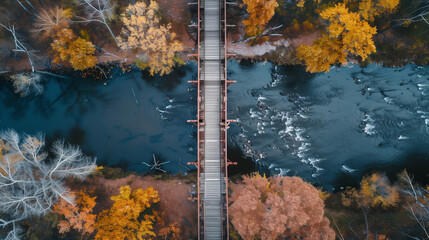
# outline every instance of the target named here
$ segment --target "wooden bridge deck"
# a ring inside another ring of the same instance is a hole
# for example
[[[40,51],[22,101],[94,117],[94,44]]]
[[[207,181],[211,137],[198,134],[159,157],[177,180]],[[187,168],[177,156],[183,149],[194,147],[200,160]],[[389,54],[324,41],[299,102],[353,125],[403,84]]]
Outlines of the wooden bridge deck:
[[[203,45],[204,55],[202,67],[204,68],[204,90],[203,90],[205,121],[205,145],[203,162],[204,166],[204,192],[203,196],[204,212],[204,235],[207,240],[211,239],[216,240],[222,239],[222,193],[221,188],[223,175],[221,168],[220,116],[221,82],[220,45],[220,17],[219,0],[206,0],[204,3],[204,41]]]
[[[192,163],[198,168],[198,233],[198,239],[217,240],[228,239],[228,214],[227,167],[229,163],[227,159],[227,147],[226,143],[228,122],[226,118],[227,102],[227,88],[229,81],[226,81],[226,52],[225,48],[226,28],[226,0],[198,0],[189,5],[198,5],[198,25],[192,25],[198,27],[198,53],[191,56],[197,56],[198,66],[198,81],[190,81],[198,87],[198,107],[197,120],[189,121],[195,123],[198,129],[197,139],[198,143],[198,160]]]

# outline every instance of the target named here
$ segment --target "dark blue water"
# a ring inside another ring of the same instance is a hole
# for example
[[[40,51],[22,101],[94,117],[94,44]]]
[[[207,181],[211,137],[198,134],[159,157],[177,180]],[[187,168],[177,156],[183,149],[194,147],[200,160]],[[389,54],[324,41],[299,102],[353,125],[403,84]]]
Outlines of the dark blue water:
[[[196,113],[193,88],[189,93],[187,81],[194,78],[196,67],[192,63],[177,71],[167,79],[143,77],[141,71],[132,71],[105,81],[84,79],[75,79],[69,80],[46,77],[45,92],[40,96],[22,98],[12,92],[11,86],[4,81],[0,84],[0,129],[13,128],[22,133],[33,134],[37,132],[44,132],[49,139],[63,138],[68,142],[78,145],[87,153],[97,157],[98,163],[122,167],[129,170],[144,172],[149,169],[140,162],[152,163],[152,153],[161,161],[171,161],[162,167],[174,173],[188,170],[179,163],[181,158],[185,166],[187,161],[195,160],[195,149],[196,143],[193,126],[185,121],[189,119],[193,119]]]
[[[229,78],[238,82],[229,87],[229,118],[238,119],[238,124],[231,124],[229,131],[230,156],[239,161],[250,158],[261,168],[269,169],[272,174],[300,176],[311,182],[328,187],[351,185],[359,181],[362,175],[370,171],[379,170],[386,171],[392,176],[404,167],[425,182],[429,161],[429,66],[421,67],[410,65],[399,68],[385,68],[375,65],[363,68],[353,65],[334,69],[324,74],[307,74],[302,67],[276,66],[270,63],[254,63],[230,61],[229,66]],[[194,63],[189,63],[165,78],[154,78],[138,71],[118,75],[106,81],[82,79],[65,80],[46,77],[44,95],[22,98],[15,94],[9,84],[2,80],[0,88],[0,129],[11,128],[28,133],[44,132],[49,140],[60,138],[80,146],[86,153],[96,156],[100,163],[145,173],[149,169],[140,162],[151,163],[153,152],[160,161],[171,161],[164,168],[172,173],[187,171],[186,162],[196,160],[195,127],[185,121],[196,117],[195,88],[186,82],[196,78],[196,67]],[[241,168],[253,169],[253,165],[248,162],[242,162]]]
[[[422,180],[426,179],[429,167],[429,66],[423,67],[411,65],[399,68],[386,68],[373,64],[365,68],[352,65],[340,68],[333,68],[329,73],[319,74],[307,74],[302,67],[275,66],[269,63],[254,64],[230,62],[230,79],[235,79],[239,82],[229,87],[229,117],[239,119],[239,125],[230,129],[231,139],[259,164],[268,167],[273,173],[281,175],[298,175],[309,181],[326,186],[341,186],[354,184],[367,172],[377,170],[386,171],[392,176],[403,168],[407,168]]]

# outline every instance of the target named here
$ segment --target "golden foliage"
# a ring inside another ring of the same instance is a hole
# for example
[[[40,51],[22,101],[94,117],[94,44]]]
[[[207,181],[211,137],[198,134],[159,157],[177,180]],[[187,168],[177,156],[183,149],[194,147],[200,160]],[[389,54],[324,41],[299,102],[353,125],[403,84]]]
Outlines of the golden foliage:
[[[397,187],[391,185],[389,180],[385,175],[381,174],[374,173],[374,174],[367,176],[363,178],[360,184],[360,189],[358,190],[354,188],[348,187],[346,189],[342,195],[342,202],[344,206],[351,206],[354,202],[358,207],[371,208],[369,207],[375,208],[380,206],[384,209],[391,207],[396,207],[400,201],[399,194]]]
[[[299,8],[303,8],[305,4],[305,2],[308,0],[297,0],[297,4],[296,4]],[[315,1],[318,5],[322,0],[314,0],[314,3]]]
[[[153,75],[159,73],[160,75],[169,74],[174,66],[181,63],[180,58],[178,58],[177,53],[183,50],[182,44],[174,38],[177,36],[171,32],[171,24],[164,25],[160,24],[159,9],[158,3],[151,0],[149,5],[143,2],[138,2],[133,5],[129,5],[126,9],[125,13],[121,15],[121,19],[124,24],[124,27],[121,32],[122,36],[118,37],[120,47],[125,50],[130,49],[137,49],[143,52],[148,59],[139,59],[139,62],[148,62],[145,64],[140,64],[141,67],[149,67],[150,74]]]
[[[82,70],[96,66],[97,60],[95,56],[94,57],[95,49],[94,45],[90,42],[86,40],[76,36],[71,29],[66,28],[64,29],[59,29],[56,33],[56,38],[51,45],[54,51],[54,62],[58,63],[62,61],[66,61],[70,63],[75,70]]]
[[[179,228],[177,223],[173,223],[169,225],[160,229],[158,235],[164,239],[169,239],[176,240],[180,239],[181,229]]]
[[[59,232],[62,233],[69,232],[71,227],[72,228],[83,234],[91,234],[95,229],[93,226],[95,222],[96,216],[95,214],[92,214],[94,206],[97,205],[95,201],[96,197],[91,197],[82,191],[82,190],[78,193],[72,193],[76,199],[76,201],[73,205],[69,203],[62,198],[58,203],[54,205],[54,211],[65,217],[65,220],[61,220],[58,224]]]
[[[329,8],[325,10],[320,14],[321,18],[329,23],[326,29],[326,33],[320,38],[313,42],[313,46],[303,45],[297,49],[297,57],[305,62],[307,66],[307,71],[312,72],[319,72],[324,71],[328,72],[331,65],[336,63],[343,64],[346,62],[346,58],[348,54],[359,55],[364,61],[368,56],[368,55],[376,51],[375,45],[372,39],[373,36],[376,32],[376,28],[372,27],[365,21],[360,19],[359,14],[350,12],[347,9],[344,4],[339,4],[334,7]]]
[[[374,18],[382,15],[391,13],[395,10],[398,5],[400,1],[401,0],[362,0],[359,5],[359,12],[364,19],[371,22],[374,21]]]
[[[136,240],[149,239],[156,236],[153,228],[153,224],[156,216],[147,214],[140,216],[143,212],[151,206],[151,204],[159,202],[158,192],[151,187],[144,190],[143,189],[139,189],[132,191],[128,185],[120,188],[120,194],[116,196],[112,196],[111,200],[115,202],[111,208],[100,213],[97,218],[97,222],[95,225],[97,232],[95,239],[123,240],[121,239]]]
[[[331,195],[329,192],[325,191],[321,190],[323,189],[318,189],[318,194],[320,198],[324,201],[330,197]]]
[[[275,14],[275,10],[278,6],[277,0],[243,0],[243,3],[247,5],[247,12],[249,13],[249,17],[245,20],[242,21],[245,26],[245,32],[247,36],[251,37],[260,35],[265,29],[265,26],[274,15]],[[259,44],[266,41],[267,37],[262,37],[258,39]]]

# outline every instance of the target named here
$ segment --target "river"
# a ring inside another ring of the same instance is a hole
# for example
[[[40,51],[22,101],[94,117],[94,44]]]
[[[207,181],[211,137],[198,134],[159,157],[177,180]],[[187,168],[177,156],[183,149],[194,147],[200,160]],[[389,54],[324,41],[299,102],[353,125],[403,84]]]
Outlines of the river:
[[[371,171],[382,170],[392,176],[405,167],[421,181],[428,181],[426,176],[429,165],[429,66],[408,65],[396,68],[388,68],[373,64],[363,68],[352,64],[342,67],[333,67],[329,73],[317,74],[306,73],[302,67],[278,66],[268,62],[250,63],[246,61],[229,61],[229,79],[238,81],[229,87],[228,109],[230,118],[239,120],[229,130],[230,156],[243,163],[252,170],[253,166],[245,159],[252,158],[259,169],[266,169],[272,174],[300,176],[316,184],[331,188],[355,184],[365,174]],[[151,170],[141,162],[152,163],[152,153],[161,162],[170,161],[162,167],[172,173],[193,169],[185,164],[196,159],[195,127],[185,121],[196,117],[195,88],[186,82],[196,78],[196,65],[192,61],[167,77],[151,77],[138,71],[115,75],[113,79],[103,81],[83,79],[66,80],[47,77],[44,95],[22,98],[13,93],[11,86],[3,81],[0,87],[0,129],[13,128],[21,132],[30,133],[45,132],[48,142],[61,137],[68,142],[81,146],[84,152],[98,158],[99,163],[140,172]]]

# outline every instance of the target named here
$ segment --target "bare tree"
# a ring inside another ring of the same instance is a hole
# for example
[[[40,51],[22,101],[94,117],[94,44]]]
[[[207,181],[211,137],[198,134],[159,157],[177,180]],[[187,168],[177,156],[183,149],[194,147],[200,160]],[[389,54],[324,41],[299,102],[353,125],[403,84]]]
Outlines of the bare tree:
[[[1,152],[0,163],[0,211],[2,214],[0,221],[0,227],[12,229],[8,234],[9,239],[18,239],[19,232],[18,225],[20,221],[33,216],[41,216],[51,211],[52,206],[60,199],[63,199],[70,203],[74,203],[73,195],[69,194],[67,187],[65,185],[65,179],[69,177],[83,179],[93,172],[96,168],[95,159],[85,156],[81,152],[79,148],[69,145],[65,145],[63,141],[58,141],[53,144],[52,151],[52,157],[48,158],[48,154],[42,150],[44,146],[44,137],[40,134],[36,136],[25,135],[23,139],[13,130],[9,130],[0,133]]]
[[[118,41],[112,31],[107,22],[108,19],[112,18],[115,5],[111,0],[79,0],[81,3],[85,8],[85,12],[87,13],[87,17],[78,16],[77,18],[82,19],[74,22],[88,23],[93,22],[102,23],[108,30],[111,35],[118,45]]]
[[[32,73],[33,72],[35,71],[34,64],[32,57],[34,56],[34,50],[29,50],[26,46],[18,37],[16,33],[14,25],[10,26],[6,26],[0,23],[0,26],[4,28],[11,33],[14,39],[15,47],[14,52],[21,52],[26,54],[32,69]]]
[[[165,162],[161,162],[161,161],[156,159],[155,154],[153,154],[153,164],[149,164],[145,162],[143,162],[141,163],[147,166],[152,170],[158,170],[164,172],[162,173],[166,173],[166,170],[162,169],[162,165],[170,163],[168,162],[170,161]]]
[[[429,4],[427,3],[424,4],[419,6],[415,9],[409,13],[408,13],[406,18],[399,19],[400,22],[420,22],[422,21],[429,25]]]
[[[406,194],[408,198],[406,201],[407,204],[403,208],[407,209],[411,216],[418,224],[424,232],[427,238],[429,238],[429,233],[427,229],[426,230],[426,225],[429,224],[429,191],[426,189],[415,184],[409,174],[405,171],[400,175],[403,183],[402,192]]]
[[[43,33],[43,36],[49,37],[53,37],[58,30],[64,28],[68,28],[70,24],[70,19],[72,15],[70,10],[65,10],[57,6],[53,8],[42,9],[40,14],[37,15],[36,20],[34,24],[35,29],[33,30],[36,34]]]
[[[44,87],[42,84],[42,79],[40,74],[31,72],[33,73],[20,73],[12,75],[11,76],[10,78],[13,83],[13,85],[15,89],[15,93],[19,93],[22,97],[28,96],[30,93],[34,92],[35,95],[39,95],[43,93]]]

